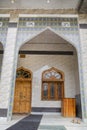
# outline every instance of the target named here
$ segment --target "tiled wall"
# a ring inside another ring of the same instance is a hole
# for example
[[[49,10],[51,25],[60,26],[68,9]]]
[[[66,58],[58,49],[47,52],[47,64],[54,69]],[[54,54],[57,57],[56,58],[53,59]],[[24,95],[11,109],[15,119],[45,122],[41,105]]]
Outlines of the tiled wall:
[[[16,27],[13,27],[13,23],[9,23],[10,26],[9,26],[6,38],[6,43],[4,47],[3,61],[2,64],[1,76],[0,87],[0,114],[1,114],[0,116],[2,116],[1,112],[3,111],[3,117],[4,115],[7,116],[7,111],[9,110],[9,113],[13,112],[12,111],[12,103],[13,101],[12,102],[13,97],[12,99],[13,92],[11,96],[10,95],[14,88],[14,74],[16,59],[15,57],[16,53],[15,54],[16,50],[16,41],[15,43],[16,39],[17,29]],[[10,108],[11,108],[10,111],[9,108]],[[8,105],[9,103],[9,107]]]
[[[87,101],[87,79],[86,81],[87,73],[87,18],[86,20],[87,15],[80,15],[79,19],[80,27],[80,32],[81,46],[81,51],[82,59],[83,73],[83,87],[85,98],[84,105],[83,103],[84,107]],[[86,109],[84,113],[84,114],[87,119],[87,104],[85,108]]]
[[[0,41],[4,46],[6,43],[7,32],[8,30],[9,18],[7,17],[8,18],[0,17]]]
[[[4,47],[6,43],[7,34],[9,21],[9,17],[3,17],[5,16],[1,17],[0,15],[0,42],[1,46],[0,44],[0,50],[4,50]],[[1,77],[1,73],[2,61],[3,57],[1,53],[0,56],[0,75]],[[3,45],[3,49],[2,47]]]

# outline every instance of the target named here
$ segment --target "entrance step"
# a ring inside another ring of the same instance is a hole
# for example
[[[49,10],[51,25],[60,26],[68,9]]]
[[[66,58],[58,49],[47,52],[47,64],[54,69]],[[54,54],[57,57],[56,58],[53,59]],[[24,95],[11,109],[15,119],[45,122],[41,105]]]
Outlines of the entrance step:
[[[61,108],[59,107],[60,108],[55,107],[57,108],[49,107],[32,107],[32,110],[30,111],[35,112],[45,112],[49,113],[50,112],[55,113],[53,112],[57,113],[59,113],[57,112],[61,113]]]
[[[56,115],[61,116],[61,113],[59,112],[31,112],[31,114],[40,115]]]

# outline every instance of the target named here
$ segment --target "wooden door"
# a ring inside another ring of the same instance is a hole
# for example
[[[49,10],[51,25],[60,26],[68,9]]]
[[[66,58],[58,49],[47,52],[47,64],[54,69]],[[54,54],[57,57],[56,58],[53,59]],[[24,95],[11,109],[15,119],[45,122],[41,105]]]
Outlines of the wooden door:
[[[13,113],[29,113],[31,110],[31,81],[22,79],[18,79],[17,78],[15,87],[14,100]]]

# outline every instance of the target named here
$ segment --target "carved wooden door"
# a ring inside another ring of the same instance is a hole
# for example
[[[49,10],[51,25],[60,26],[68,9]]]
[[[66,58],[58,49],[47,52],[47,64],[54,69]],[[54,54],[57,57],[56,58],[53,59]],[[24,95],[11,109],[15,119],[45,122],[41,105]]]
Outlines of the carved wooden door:
[[[14,100],[13,113],[29,113],[31,110],[31,81],[28,80],[18,79],[17,78],[15,87]]]

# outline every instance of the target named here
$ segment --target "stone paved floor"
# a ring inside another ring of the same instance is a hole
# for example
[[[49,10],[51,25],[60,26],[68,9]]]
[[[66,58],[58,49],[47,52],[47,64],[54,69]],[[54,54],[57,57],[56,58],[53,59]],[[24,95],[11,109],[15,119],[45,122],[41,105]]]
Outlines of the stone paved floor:
[[[87,124],[82,122],[81,120],[80,124],[74,123],[72,123],[73,118],[65,118],[60,116],[56,114],[57,115],[50,115],[52,114],[49,115],[45,114],[47,115],[43,115],[40,125],[41,126],[42,125],[46,126],[47,125],[52,126],[63,125],[66,129],[67,130],[87,130]],[[44,129],[37,129],[40,130],[46,130]],[[75,120],[77,119],[79,118],[75,118]]]
[[[20,120],[24,118],[26,116],[24,115],[16,115],[12,117],[14,118],[10,121],[6,121],[8,120],[5,118],[0,118],[0,130],[5,130],[9,127],[16,123]]]
[[[66,118],[59,116],[60,115],[49,113],[51,114],[44,114],[41,120],[40,125],[39,124],[38,130],[48,130],[46,129],[40,129],[41,127],[40,126],[47,126],[45,125],[50,126],[54,126],[54,127],[59,125],[63,125],[66,129],[67,130],[87,130],[87,123],[85,123],[81,121],[80,124],[74,123],[72,123],[73,118]],[[15,117],[14,115],[12,121],[8,121],[8,123],[5,118],[0,118],[0,130],[6,130],[6,128],[7,128],[14,124],[20,120],[25,117],[25,115],[19,116],[21,115],[16,115]]]

